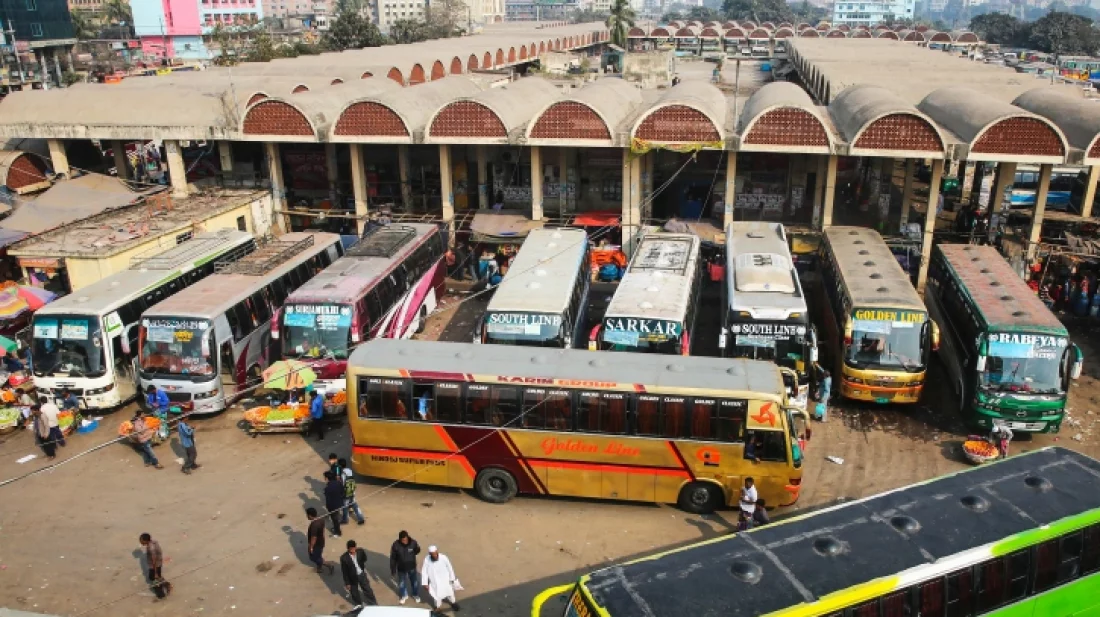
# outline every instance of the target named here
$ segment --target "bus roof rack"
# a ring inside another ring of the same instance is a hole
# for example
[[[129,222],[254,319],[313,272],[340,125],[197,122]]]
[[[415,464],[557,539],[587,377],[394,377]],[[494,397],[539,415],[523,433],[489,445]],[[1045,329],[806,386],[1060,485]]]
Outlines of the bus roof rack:
[[[157,247],[130,258],[129,270],[173,270],[185,264],[190,263],[216,249],[218,245],[226,242],[235,234],[241,233],[234,229],[224,229],[191,237],[166,250]],[[222,261],[235,261],[252,251],[254,247],[252,243],[247,243],[223,254],[218,259]]]
[[[417,237],[417,230],[410,226],[392,224],[377,228],[366,235],[346,251],[346,255],[361,257],[376,257],[391,258],[399,249]]]
[[[215,272],[219,274],[239,274],[251,276],[260,276],[269,272],[284,261],[310,247],[314,245],[314,236],[310,235],[300,240],[291,242],[272,239],[260,242],[252,253],[237,261],[229,262],[219,262],[215,267]]]
[[[636,249],[635,255],[629,266],[629,270],[640,271],[657,271],[670,272],[680,275],[684,275],[691,260],[693,245],[697,237],[685,234],[675,235],[659,232],[643,236]]]

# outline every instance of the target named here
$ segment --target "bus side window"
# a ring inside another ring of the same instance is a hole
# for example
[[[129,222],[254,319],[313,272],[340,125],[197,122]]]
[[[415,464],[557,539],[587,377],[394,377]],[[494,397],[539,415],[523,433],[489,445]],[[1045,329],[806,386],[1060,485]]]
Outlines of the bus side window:
[[[683,437],[686,433],[686,419],[687,415],[686,406],[687,408],[686,399],[678,397],[663,397],[661,407],[661,414],[659,423],[660,435],[667,437]]]
[[[380,322],[384,316],[385,312],[382,307],[378,292],[377,288],[372,289],[367,296],[367,300],[369,304],[369,313],[373,318],[373,322]]]
[[[1057,584],[1062,584],[1077,578],[1080,573],[1080,564],[1083,548],[1082,532],[1076,532],[1060,538],[1059,564],[1057,574]]]
[[[258,292],[249,297],[256,320],[256,327],[266,323],[270,320],[271,316],[270,307],[263,293]]]
[[[1008,563],[1008,593],[1007,602],[1014,602],[1024,598],[1027,594],[1030,570],[1030,551],[1025,549],[1012,554],[1007,557]]]
[[[577,431],[595,432],[599,431],[600,400],[599,393],[593,392],[579,392],[576,409],[576,427]]]
[[[221,367],[220,374],[225,377],[235,380],[235,363],[233,357],[232,341],[228,341],[223,342],[220,348],[220,361]]]
[[[409,419],[408,404],[408,389],[406,380],[399,380],[387,379],[382,381],[382,409],[383,417],[389,419],[402,420]]]
[[[977,586],[976,591],[978,611],[982,613],[991,611],[1004,603],[1007,588],[1006,569],[1006,558],[996,558],[977,566]]]
[[[627,433],[628,401],[627,395],[620,393],[605,393],[601,394],[602,402],[600,428],[602,432],[617,434],[623,434]]]
[[[435,383],[435,405],[436,417],[439,422],[450,423],[459,423],[461,420],[462,391],[460,383],[442,382]]]
[[[759,437],[762,442],[762,446],[756,456],[762,461],[783,462],[787,462],[787,456],[785,440],[785,434],[781,431],[759,430],[755,432],[755,437]]]
[[[519,387],[497,385],[492,387],[492,416],[492,425],[499,427],[519,428],[517,423],[520,413]]]
[[[637,397],[636,406],[634,417],[634,433],[638,435],[659,435],[659,417],[660,401],[658,397],[642,395]]]
[[[485,385],[469,384],[466,390],[466,404],[464,422],[468,424],[484,425],[489,424],[487,416],[490,408],[489,386]]]
[[[1084,548],[1081,563],[1081,570],[1083,574],[1090,574],[1100,569],[1100,524],[1095,524],[1084,529]]]
[[[418,383],[414,381],[413,386],[413,411],[412,420],[435,422],[436,418],[434,407],[435,403],[433,397],[433,386],[432,382]]]
[[[235,341],[239,341],[243,336],[241,332],[241,323],[236,310],[236,305],[227,310],[225,314],[226,318]]]
[[[284,303],[288,295],[282,277],[272,282],[270,289],[271,289],[271,298],[275,308],[281,307]]]
[[[712,427],[717,405],[715,400],[711,399],[694,399],[691,406],[692,411],[691,416],[690,431],[690,436],[695,439],[702,439],[707,440],[711,439],[715,436],[712,432]]]
[[[973,615],[973,577],[971,569],[967,568],[947,575],[947,617],[968,617]]]
[[[552,390],[547,393],[547,397],[541,407],[545,420],[546,429],[569,431],[573,429],[571,392],[565,390]]]
[[[743,442],[747,410],[747,401],[738,400],[721,399],[718,406],[718,416],[716,425],[715,438],[721,441],[730,442]]]
[[[359,417],[364,417],[379,418],[383,417],[381,398],[381,379],[369,379],[361,378],[359,385],[360,396],[358,413]]]
[[[945,617],[945,591],[943,578],[937,578],[920,584],[919,598],[919,610],[918,614],[922,617]]]
[[[522,426],[525,428],[534,429],[553,428],[545,420],[546,408],[546,390],[535,388],[526,388],[523,397],[523,413]]]

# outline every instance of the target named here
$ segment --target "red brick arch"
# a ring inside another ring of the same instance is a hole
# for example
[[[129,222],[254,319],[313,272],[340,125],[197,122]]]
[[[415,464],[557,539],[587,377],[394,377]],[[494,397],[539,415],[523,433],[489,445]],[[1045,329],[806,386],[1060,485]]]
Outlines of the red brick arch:
[[[6,178],[1,179],[3,184],[12,190],[17,190],[27,186],[35,185],[41,183],[45,178],[47,166],[45,161],[37,155],[22,153],[17,156],[8,167]]]
[[[1060,135],[1046,122],[1038,118],[1028,117],[1011,117],[999,121],[985,129],[977,138],[971,148],[972,152],[981,153],[1047,156],[1065,156],[1065,149]]]
[[[306,92],[309,92],[309,88],[303,84],[299,84],[293,88],[291,93],[294,94]]]
[[[515,47],[510,47],[507,58],[508,63],[512,63],[516,62],[517,54]]]
[[[494,64],[493,61],[492,53],[487,51],[484,55],[481,68],[488,69],[492,69]]]
[[[717,31],[713,28],[705,28],[700,34],[701,37],[718,38],[720,36]]]
[[[528,58],[532,58],[536,57],[537,53],[537,46],[533,42],[528,45]]]
[[[828,134],[820,119],[808,111],[794,107],[781,107],[767,111],[753,121],[743,140],[744,144],[782,146],[829,146]]]
[[[933,152],[942,152],[944,148],[943,142],[936,130],[925,118],[909,113],[896,113],[886,115],[872,122],[861,131],[854,144],[856,148],[872,150],[903,150]]]
[[[757,28],[752,31],[749,35],[749,39],[756,39],[760,40],[769,38],[770,36],[769,32],[761,28]]]
[[[463,71],[463,64],[460,58],[456,56],[452,58],[450,66],[449,74],[461,74]]]
[[[398,68],[394,67],[388,71],[387,76],[390,79],[400,84],[404,85],[404,78],[402,72]]]
[[[430,80],[435,81],[433,80],[441,79],[446,76],[446,70],[442,62],[437,60],[433,63],[430,75]]]
[[[354,103],[342,112],[335,125],[334,134],[344,136],[376,136],[409,137],[409,132],[403,120],[391,109],[377,102],[366,101]]]
[[[847,38],[847,34],[843,31],[839,30],[831,30],[826,34],[826,38]]]
[[[476,54],[471,54],[468,59],[466,68],[467,72],[472,71],[479,69],[479,64],[478,59]]]
[[[245,107],[250,107],[260,101],[267,99],[269,97],[263,93],[254,93],[249,99]]]
[[[1092,144],[1088,151],[1088,158],[1100,158],[1100,139],[1094,139]]]
[[[815,30],[811,28],[807,28],[802,30],[799,34],[800,37],[813,38],[820,38],[819,33]]]
[[[456,101],[445,106],[434,118],[429,129],[429,136],[434,137],[489,138],[506,138],[507,132],[503,123],[495,112],[479,102],[473,101]]]
[[[646,116],[635,132],[636,137],[650,141],[665,142],[715,142],[721,140],[720,132],[711,119],[697,109],[683,105],[675,104],[660,108]]]
[[[633,27],[628,32],[628,37],[635,38],[643,38],[646,36],[646,32],[643,28]]]
[[[498,48],[495,58],[495,66],[500,66],[504,64],[504,60],[505,58],[504,53],[502,49]]]
[[[553,48],[555,51],[560,50],[561,44],[561,40],[559,39],[555,39],[553,44]]]
[[[344,80],[340,78],[336,78],[331,81],[330,85],[336,85],[343,84]]]
[[[531,138],[544,139],[576,139],[611,140],[611,133],[605,122],[595,111],[585,104],[574,101],[562,101],[552,105],[538,117],[531,131]]]
[[[411,69],[408,81],[409,85],[415,85],[423,83],[426,81],[425,71],[421,65],[418,63],[413,65],[412,69]]]
[[[546,49],[546,45],[545,40],[544,42],[540,42],[539,47],[539,54],[540,56],[545,53]]]
[[[361,79],[367,79],[373,77],[373,73],[369,71],[367,71],[363,73],[362,72]]]
[[[520,46],[519,55],[519,60],[526,60],[528,55],[526,46]]]
[[[775,32],[774,38],[779,39],[788,38],[794,36],[793,30],[787,27],[782,27]]]
[[[886,39],[899,40],[898,34],[895,32],[886,30],[888,31],[881,31],[878,36],[878,38]]]
[[[243,133],[249,135],[315,136],[314,130],[305,115],[290,104],[281,101],[265,100],[250,108],[246,114],[243,123]]]

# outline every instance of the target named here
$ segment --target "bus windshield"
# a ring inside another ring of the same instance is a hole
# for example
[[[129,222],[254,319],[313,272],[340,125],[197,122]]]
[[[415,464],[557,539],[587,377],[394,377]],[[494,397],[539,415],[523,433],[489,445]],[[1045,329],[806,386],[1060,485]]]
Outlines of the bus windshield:
[[[494,344],[551,347],[565,347],[566,339],[561,315],[496,311],[488,313],[485,318],[484,342]]]
[[[1029,393],[1038,394],[1057,394],[1062,393],[1061,365],[1068,341],[1062,337],[1038,335],[990,334],[989,351],[984,371],[980,375],[982,389],[988,391]]]
[[[852,343],[847,348],[845,360],[856,369],[901,369],[907,372],[918,372],[923,369],[922,356],[922,324],[910,321],[890,321],[853,319]]]
[[[148,375],[189,377],[194,376],[208,377],[216,374],[215,358],[212,354],[212,332],[209,321],[203,319],[162,317],[142,319],[140,361],[142,371]]]
[[[627,318],[609,317],[604,320],[602,336],[602,350],[629,351],[640,353],[680,354],[682,347],[683,324],[672,321],[638,318]]]
[[[34,317],[32,351],[34,359],[34,373],[38,376],[48,376],[63,374],[73,377],[93,377],[102,376],[105,372],[105,368],[100,321],[98,317],[85,315],[49,315]]]
[[[352,319],[352,307],[346,305],[326,304],[288,304],[284,309],[282,329],[280,336],[283,341],[283,357],[317,359],[330,357],[342,360],[348,357]]]
[[[770,361],[780,366],[804,372],[806,347],[805,326],[792,326],[783,328],[792,334],[786,334],[773,324],[735,324],[730,327],[733,334],[731,341],[730,357]],[[761,330],[771,332],[775,334],[760,334]]]

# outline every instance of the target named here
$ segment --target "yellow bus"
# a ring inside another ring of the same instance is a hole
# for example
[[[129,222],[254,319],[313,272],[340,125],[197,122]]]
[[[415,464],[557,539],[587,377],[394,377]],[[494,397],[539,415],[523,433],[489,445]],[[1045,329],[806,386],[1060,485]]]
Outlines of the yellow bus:
[[[929,317],[925,306],[889,248],[877,232],[867,228],[837,226],[826,229],[821,247],[819,298],[826,341],[823,365],[832,368],[834,390],[849,399],[882,403],[916,403],[920,397],[931,352],[938,347],[939,335],[938,327]]]
[[[744,477],[754,477],[760,497],[777,506],[792,505],[799,496],[803,460],[793,418],[805,419],[805,413],[789,406],[781,368],[769,362],[629,353],[602,354],[587,351],[387,339],[376,339],[359,346],[349,359],[347,375],[349,421],[353,437],[352,467],[357,473],[378,478],[471,489],[484,500],[502,504],[520,493],[571,496],[679,504],[683,509],[700,514],[737,501]]]

